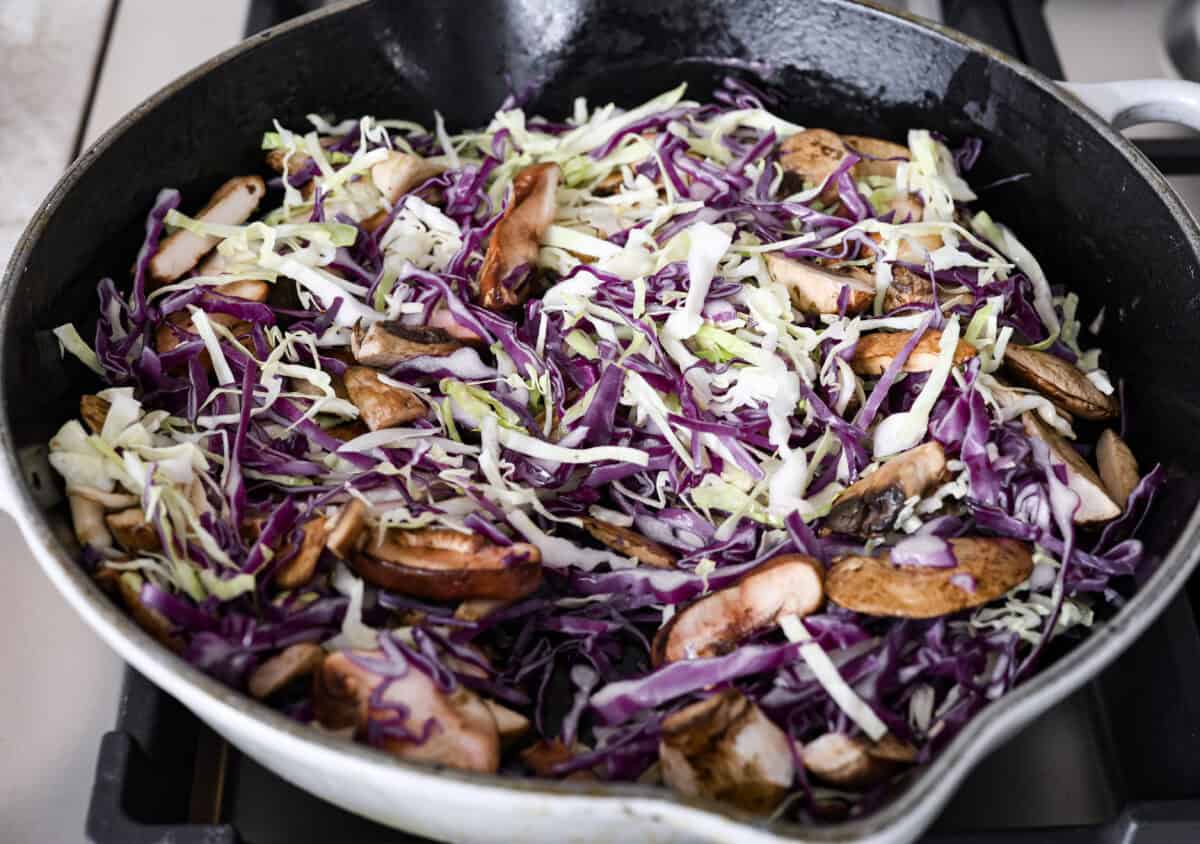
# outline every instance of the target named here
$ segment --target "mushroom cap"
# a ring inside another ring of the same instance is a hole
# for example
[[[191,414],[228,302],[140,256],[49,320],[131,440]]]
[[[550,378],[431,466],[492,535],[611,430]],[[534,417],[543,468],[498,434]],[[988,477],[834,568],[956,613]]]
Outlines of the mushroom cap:
[[[1101,435],[1097,444],[1096,455],[1098,470],[1105,489],[1114,501],[1124,510],[1127,506],[1129,498],[1140,480],[1137,460],[1128,445],[1112,429],[1106,429]]]
[[[942,445],[932,441],[904,452],[885,462],[873,472],[862,477],[838,495],[824,523],[826,530],[855,535],[866,535],[890,530],[906,500],[914,496],[923,496],[944,479],[946,472],[946,459]]]
[[[912,331],[888,332],[878,331],[862,335],[855,347],[850,363],[851,368],[859,375],[872,376],[882,375],[912,336]],[[903,367],[904,372],[925,372],[933,369],[938,359],[941,332],[937,330],[926,330],[905,361]],[[960,365],[975,355],[975,347],[959,339],[953,357],[953,365]]]
[[[316,721],[331,729],[354,727],[357,733],[365,732],[370,721],[388,722],[402,716],[404,728],[412,735],[426,737],[421,743],[385,735],[381,743],[384,749],[400,757],[462,769],[491,773],[498,769],[500,757],[500,739],[493,713],[481,699],[460,685],[447,693],[440,691],[429,676],[411,665],[402,675],[386,677],[386,688],[373,700],[372,693],[385,683],[385,679],[360,665],[354,656],[385,660],[381,652],[344,651],[328,654],[314,676],[313,705]],[[431,729],[425,727],[431,719],[437,725]]]
[[[1017,345],[1010,345],[1005,349],[1004,360],[1006,370],[1016,379],[1038,391],[1058,407],[1082,418],[1093,420],[1105,420],[1115,418],[1119,413],[1119,405],[1115,397],[1101,392],[1078,367],[1050,353],[1031,349]]]
[[[767,718],[757,706],[736,690],[728,689],[675,712],[663,719],[659,747],[661,772],[665,783],[685,795],[706,797],[730,803],[744,810],[760,813],[769,811],[777,805],[791,787],[795,773],[791,743],[786,733]]]
[[[556,208],[556,193],[561,174],[560,166],[551,162],[526,166],[514,176],[511,201],[492,233],[479,275],[480,305],[493,310],[503,310],[521,304],[529,295],[528,273],[536,264],[541,239],[553,221]],[[523,277],[515,278],[523,267],[525,271]]]
[[[1121,507],[1110,497],[1103,483],[1087,462],[1069,443],[1034,412],[1028,411],[1020,416],[1026,432],[1029,436],[1042,440],[1049,448],[1054,458],[1065,465],[1067,470],[1068,486],[1079,497],[1079,506],[1074,515],[1074,522],[1078,524],[1089,524],[1107,521],[1120,515]]]
[[[1026,544],[1013,539],[965,537],[949,540],[958,563],[955,567],[941,568],[894,565],[886,552],[877,557],[851,555],[836,559],[826,576],[825,587],[830,601],[848,609],[868,615],[907,618],[934,618],[985,604],[1003,595],[1026,579],[1033,569],[1032,555]],[[974,584],[973,591],[961,585],[963,574],[969,575]]]
[[[388,368],[416,357],[429,356],[444,357],[452,354],[462,347],[462,343],[440,328],[411,326],[399,322],[379,321],[364,329],[361,325],[356,325],[351,334],[351,347],[355,360],[362,365],[383,368]]]
[[[350,400],[359,410],[363,420],[372,431],[384,429],[423,418],[428,410],[425,404],[413,391],[382,382],[376,369],[363,366],[348,367],[343,378]]]
[[[898,770],[900,764],[914,761],[916,754],[913,748],[901,742],[889,733],[876,744],[861,736],[850,736],[840,733],[827,733],[802,746],[801,756],[805,769],[822,781],[832,786],[855,790],[870,788],[884,781]]]
[[[859,314],[872,304],[875,296],[875,284],[871,273],[859,267],[849,267],[837,270],[827,268],[812,262],[794,259],[768,251],[764,256],[769,273],[776,283],[786,286],[795,305],[802,312],[808,314],[839,314],[843,289],[847,294],[846,314]]]
[[[542,579],[541,555],[536,547],[525,543],[502,546],[485,544],[478,536],[449,531],[428,531],[389,531],[382,541],[378,541],[353,557],[351,565],[361,577],[376,586],[416,597],[442,601],[477,599],[512,600],[526,596],[537,589]]]
[[[582,517],[581,521],[585,530],[594,538],[618,553],[634,558],[643,564],[659,568],[674,568],[677,561],[676,555],[664,546],[631,529],[591,517]]]
[[[752,633],[775,624],[780,617],[789,614],[802,617],[816,611],[823,603],[822,568],[816,560],[801,554],[789,554],[774,558],[742,576],[736,583],[696,600],[677,612],[657,633],[652,643],[651,656],[655,665],[686,659],[719,655],[730,650]]]

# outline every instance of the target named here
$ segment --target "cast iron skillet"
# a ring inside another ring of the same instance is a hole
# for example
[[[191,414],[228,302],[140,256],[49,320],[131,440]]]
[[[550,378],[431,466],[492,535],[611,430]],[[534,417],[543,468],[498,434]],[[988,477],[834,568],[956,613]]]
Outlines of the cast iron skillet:
[[[73,165],[39,210],[13,255],[0,296],[0,429],[5,463],[3,505],[17,520],[47,574],[96,631],[124,657],[242,749],[285,778],[351,810],[437,838],[497,841],[683,839],[903,841],[920,834],[971,766],[999,742],[1102,669],[1164,609],[1197,561],[1196,469],[1200,466],[1200,383],[1194,375],[1200,336],[1193,328],[1200,308],[1200,231],[1157,171],[1099,117],[1042,76],[962,36],[844,0],[636,2],[447,0],[434,4],[353,3],[312,15],[256,37],[177,81],[136,109]],[[96,306],[95,281],[106,273],[125,280],[146,211],[161,186],[175,186],[195,206],[225,177],[261,169],[260,134],[274,117],[295,128],[308,112],[412,117],[429,123],[435,106],[456,126],[484,125],[509,90],[532,90],[534,109],[549,116],[565,113],[576,94],[632,105],[685,79],[701,99],[729,71],[760,75],[788,92],[784,116],[802,124],[901,139],[909,127],[928,127],[955,137],[979,135],[987,142],[974,184],[1026,171],[1032,176],[983,193],[983,205],[1012,226],[1042,261],[1051,279],[1083,294],[1086,319],[1105,306],[1103,343],[1112,372],[1127,379],[1128,435],[1144,466],[1161,459],[1170,469],[1170,483],[1141,535],[1162,563],[1124,610],[1050,668],[984,712],[888,806],[864,819],[820,829],[765,823],[720,806],[637,786],[589,786],[432,771],[301,727],[190,668],[137,629],[82,573],[53,478],[43,463],[44,444],[93,384],[85,370],[61,359],[48,329],[67,320],[86,325]],[[1200,113],[1195,91],[1132,84],[1089,92],[1110,116],[1149,119]]]

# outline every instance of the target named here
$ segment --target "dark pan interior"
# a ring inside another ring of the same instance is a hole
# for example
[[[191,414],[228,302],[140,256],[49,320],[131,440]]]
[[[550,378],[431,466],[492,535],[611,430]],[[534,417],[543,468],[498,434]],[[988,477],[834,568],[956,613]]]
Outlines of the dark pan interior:
[[[452,127],[483,125],[510,90],[531,92],[530,110],[556,117],[579,95],[629,106],[687,79],[692,97],[702,98],[729,71],[764,78],[787,92],[783,116],[800,123],[902,140],[909,127],[935,128],[955,139],[978,134],[987,145],[971,181],[977,185],[1022,172],[1031,176],[984,192],[980,204],[1009,224],[1039,258],[1052,282],[1081,292],[1085,325],[1102,305],[1106,310],[1102,340],[1111,372],[1126,379],[1130,440],[1144,467],[1160,460],[1170,466],[1172,482],[1143,534],[1154,551],[1164,555],[1196,505],[1197,488],[1186,480],[1200,466],[1200,381],[1195,375],[1200,349],[1197,248],[1148,173],[1029,77],[958,41],[845,0],[656,3],[568,0],[445,0],[435,4],[367,3],[290,30],[189,79],[85,155],[85,166],[34,224],[34,243],[9,278],[17,285],[5,325],[4,411],[19,446],[43,443],[76,409],[77,396],[95,384],[87,370],[61,358],[49,330],[67,320],[91,328],[97,279],[108,273],[127,284],[145,213],[161,186],[181,188],[185,210],[196,208],[225,177],[262,170],[259,140],[274,118],[297,129],[310,111],[342,117],[364,113],[432,122],[432,109],[440,109]]]

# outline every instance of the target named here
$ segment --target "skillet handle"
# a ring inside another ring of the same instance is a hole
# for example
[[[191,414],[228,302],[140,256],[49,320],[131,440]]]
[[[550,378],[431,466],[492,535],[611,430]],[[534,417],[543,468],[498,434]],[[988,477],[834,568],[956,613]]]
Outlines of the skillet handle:
[[[1179,124],[1200,131],[1200,83],[1168,79],[1147,79],[1096,83],[1058,83],[1065,89],[1119,130],[1138,124],[1150,122],[1167,122]]]

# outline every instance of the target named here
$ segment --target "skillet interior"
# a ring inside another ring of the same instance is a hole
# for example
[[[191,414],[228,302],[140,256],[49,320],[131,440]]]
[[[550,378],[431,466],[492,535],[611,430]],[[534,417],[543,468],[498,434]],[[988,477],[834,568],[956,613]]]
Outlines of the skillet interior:
[[[1200,417],[1200,381],[1189,374],[1200,345],[1193,323],[1200,306],[1195,227],[1130,146],[1114,146],[1089,118],[1068,109],[1037,78],[994,60],[976,47],[851,2],[693,1],[686,4],[447,0],[438,4],[362,4],[291,27],[147,103],[90,151],[51,199],[15,255],[3,296],[3,399],[7,425],[16,447],[42,444],[75,409],[78,395],[94,385],[85,369],[62,361],[49,329],[68,320],[87,326],[95,304],[95,281],[107,273],[126,280],[145,213],[160,186],[178,186],[192,208],[227,176],[261,169],[260,134],[274,118],[298,128],[306,113],[411,117],[429,123],[437,106],[452,127],[486,123],[509,89],[532,91],[532,110],[552,116],[568,111],[574,95],[632,105],[686,78],[692,96],[702,97],[730,68],[776,81],[788,95],[782,115],[800,123],[902,139],[908,127],[925,126],[953,136],[980,135],[987,145],[973,184],[1028,171],[1030,178],[983,192],[981,204],[1010,224],[1041,261],[1051,280],[1083,294],[1085,324],[1101,305],[1107,312],[1102,339],[1111,372],[1126,377],[1131,443],[1145,466],[1159,459],[1170,467],[1173,480],[1142,534],[1152,550],[1165,556],[1195,508],[1200,445],[1191,430]],[[59,537],[70,534],[59,511],[47,514]],[[1185,567],[1182,551],[1169,568]]]

